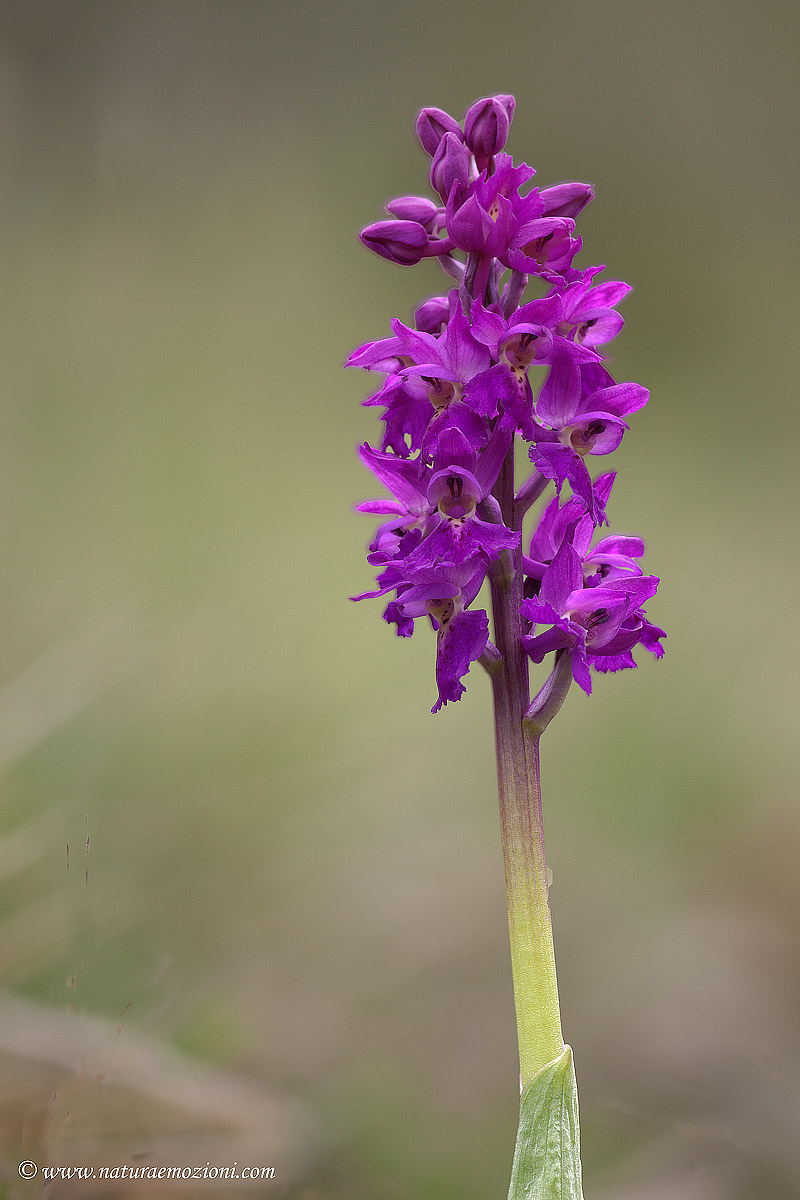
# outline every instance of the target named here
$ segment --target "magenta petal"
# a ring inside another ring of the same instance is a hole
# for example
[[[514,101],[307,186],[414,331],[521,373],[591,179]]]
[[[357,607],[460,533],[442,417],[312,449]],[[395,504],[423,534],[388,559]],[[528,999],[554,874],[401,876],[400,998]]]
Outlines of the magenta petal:
[[[523,648],[534,663],[541,663],[548,654],[561,649],[571,649],[575,643],[574,635],[564,626],[555,626],[541,634],[533,636],[523,635],[522,640]]]
[[[567,598],[583,585],[583,577],[580,559],[570,541],[565,538],[543,579],[540,591],[541,600],[551,605],[557,612],[564,612]]]
[[[598,561],[597,555],[616,555],[631,558],[638,558],[643,556],[645,549],[643,540],[637,537],[618,535],[609,535],[598,542],[591,552],[592,561]]]
[[[561,320],[562,298],[558,293],[552,293],[547,296],[530,301],[516,311],[510,319],[509,324],[510,330],[520,323],[529,323],[554,328]]]
[[[623,594],[629,602],[630,608],[635,609],[641,608],[645,603],[655,595],[660,581],[658,577],[651,575],[647,576],[640,576],[633,579],[622,579],[605,581],[603,588]]]
[[[441,350],[442,342],[431,334],[412,329],[398,320],[392,320],[392,327],[400,354],[412,359],[414,363],[431,363],[444,365],[444,358]]]
[[[610,414],[619,417],[623,417],[642,408],[649,400],[649,390],[640,385],[635,383],[623,383],[603,388],[585,397],[582,407],[596,411]]]
[[[402,459],[393,454],[378,452],[365,443],[359,449],[359,455],[364,463],[407,509],[423,511],[428,508],[426,497],[420,482],[418,461],[414,460]]]
[[[504,366],[498,364],[475,376],[470,380],[464,393],[464,402],[479,415],[492,419],[498,415],[499,404],[507,390],[508,383],[507,379],[508,371]]]
[[[570,431],[573,438],[572,445],[576,447],[583,446],[583,452],[595,455],[605,455],[614,451],[621,442],[624,432],[629,427],[623,419],[602,411],[593,411],[586,413],[582,413],[569,425],[565,426],[563,431],[565,435]]]
[[[643,624],[640,637],[641,644],[658,659],[664,656],[664,648],[660,643],[660,639],[667,636],[665,632],[658,627],[651,624],[646,621]]]
[[[571,351],[561,348],[554,359],[539,395],[536,405],[537,419],[554,429],[560,429],[571,423],[579,407],[581,396],[581,372],[577,359]]]
[[[495,559],[503,549],[514,549],[518,547],[521,535],[517,532],[509,530],[503,525],[486,522],[474,515],[461,520],[443,518],[407,559],[408,566],[415,570],[430,570],[441,564],[460,564],[473,563],[478,559]]]
[[[344,367],[356,367],[369,370],[383,371],[389,373],[396,371],[400,364],[398,360],[402,353],[398,338],[393,337],[366,343],[354,350],[344,363]]]
[[[471,312],[472,329],[473,337],[496,353],[497,349],[502,338],[507,334],[508,328],[507,323],[501,313],[497,312],[490,308],[484,308],[480,300],[476,300],[473,304]]]
[[[431,418],[422,440],[422,459],[439,458],[439,445],[451,429],[457,429],[461,432],[476,453],[485,446],[488,439],[487,421],[462,402],[454,402],[439,411]]]
[[[625,323],[621,315],[611,309],[593,309],[581,315],[579,323],[576,328],[574,335],[576,342],[588,347],[606,344],[618,335],[624,327]]]
[[[555,556],[570,526],[574,525],[586,511],[582,501],[574,497],[561,506],[557,495],[549,503],[543,511],[531,541],[530,556],[534,559],[549,563]]]
[[[631,668],[636,668],[636,664],[630,651],[626,651],[615,655],[589,655],[590,660],[595,670],[601,673],[615,672],[622,669]]]
[[[520,613],[535,626],[539,624],[558,624],[562,622],[562,618],[552,605],[544,601],[539,597],[524,599],[520,606]]]
[[[594,494],[591,477],[583,459],[570,448],[559,443],[539,442],[530,448],[529,454],[537,469],[547,478],[553,480],[559,493],[564,482],[569,482],[574,494],[582,500],[593,519],[599,524],[605,522],[605,509],[600,498]]]
[[[361,503],[356,506],[357,511],[369,514],[380,515],[398,515],[403,516],[407,515],[407,510],[405,506],[396,501],[382,500],[375,500]]]
[[[591,695],[592,687],[591,675],[585,655],[578,649],[571,654],[571,664],[573,675],[575,681],[587,695]]]
[[[586,298],[595,308],[615,308],[628,293],[632,290],[631,285],[620,281],[606,281],[591,288],[588,292]]]
[[[491,436],[488,444],[479,459],[475,471],[484,497],[490,492],[496,481],[512,441],[512,431],[505,429],[498,423]]]
[[[460,680],[468,673],[471,663],[481,657],[488,640],[488,616],[484,610],[462,611],[453,617],[446,628],[440,628],[437,644],[436,677],[440,696],[431,711],[436,714],[447,703],[459,700],[466,689]]]

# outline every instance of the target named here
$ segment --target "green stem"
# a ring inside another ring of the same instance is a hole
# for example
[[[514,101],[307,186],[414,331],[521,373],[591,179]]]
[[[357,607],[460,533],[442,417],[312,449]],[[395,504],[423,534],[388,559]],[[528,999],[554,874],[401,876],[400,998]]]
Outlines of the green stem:
[[[498,571],[491,583],[496,647],[502,657],[502,667],[492,674],[494,700],[499,804],[505,871],[510,941],[522,1088],[544,1066],[562,1054],[563,1046],[545,862],[539,763],[539,731],[523,724],[529,705],[528,665],[521,639],[522,574],[518,564],[512,575]],[[514,519],[513,452],[508,455],[494,492],[509,526]]]

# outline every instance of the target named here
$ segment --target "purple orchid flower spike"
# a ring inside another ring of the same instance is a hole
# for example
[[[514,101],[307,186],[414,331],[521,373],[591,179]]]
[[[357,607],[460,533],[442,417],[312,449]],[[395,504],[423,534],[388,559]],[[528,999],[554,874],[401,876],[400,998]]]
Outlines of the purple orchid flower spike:
[[[431,258],[454,284],[447,296],[432,295],[415,309],[413,326],[395,320],[391,336],[356,347],[346,363],[379,378],[365,405],[378,409],[383,428],[379,450],[364,442],[358,454],[388,494],[357,506],[380,520],[366,555],[376,574],[375,587],[353,599],[383,598],[383,619],[402,639],[412,636],[420,620],[436,632],[434,713],[463,697],[471,665],[478,661],[490,677],[494,701],[497,767],[520,1059],[521,1115],[509,1200],[542,1194],[582,1196],[574,1070],[561,1030],[545,865],[539,770],[539,739],[564,703],[573,680],[590,694],[594,675],[634,668],[637,645],[661,658],[664,632],[648,621],[644,606],[656,593],[658,578],[643,572],[644,541],[637,537],[602,531],[615,473],[590,474],[591,461],[617,448],[631,414],[644,406],[650,394],[637,383],[617,383],[604,365],[602,350],[625,326],[616,308],[630,289],[620,280],[597,281],[603,267],[575,267],[581,244],[575,221],[594,195],[590,185],[573,181],[539,189],[533,168],[505,152],[515,106],[513,97],[497,93],[471,104],[462,125],[442,109],[424,108],[417,117],[417,134],[427,155],[432,196],[400,195],[386,205],[388,216],[361,233],[363,243],[390,262],[410,266]],[[517,435],[528,441],[534,473],[515,483]],[[531,509],[548,490],[548,496],[523,552],[522,535]],[[531,699],[530,666],[547,660],[552,668]],[[484,583],[491,596],[491,637],[489,612],[473,606]],[[532,276],[539,290],[526,302],[525,293]]]

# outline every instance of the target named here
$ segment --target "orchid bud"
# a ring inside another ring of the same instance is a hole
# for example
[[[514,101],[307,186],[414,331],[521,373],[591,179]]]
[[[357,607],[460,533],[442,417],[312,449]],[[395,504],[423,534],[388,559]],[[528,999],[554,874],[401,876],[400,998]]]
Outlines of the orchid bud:
[[[574,218],[595,196],[591,185],[578,182],[567,182],[539,191],[539,199],[544,202],[543,216],[550,216]]]
[[[437,205],[427,197],[413,196],[401,196],[391,201],[386,205],[386,209],[392,216],[401,220],[418,223],[430,233],[434,231],[440,211]]]
[[[434,334],[438,334],[443,326],[447,324],[449,316],[449,301],[447,296],[434,296],[422,303],[414,312],[414,320],[415,326],[418,331]]]
[[[501,104],[505,109],[508,116],[509,126],[513,119],[516,105],[515,96],[508,94],[496,94],[493,98]]]
[[[463,133],[459,124],[455,119],[445,112],[437,108],[422,108],[417,119],[417,134],[424,149],[431,157],[435,154],[440,142],[446,133],[452,133],[463,141]]]
[[[511,99],[510,97],[489,97],[478,101],[470,107],[465,115],[465,138],[468,146],[475,156],[478,168],[483,169],[491,158],[505,147],[508,135],[511,117],[504,101]],[[513,114],[513,103],[510,110]]]
[[[470,171],[470,162],[468,153],[463,141],[448,131],[441,140],[433,157],[430,174],[431,184],[446,203],[454,183],[458,185],[458,192],[463,191],[469,183]]]
[[[425,228],[419,222],[404,220],[388,220],[375,223],[362,230],[359,236],[363,244],[382,257],[400,265],[417,265],[426,254],[429,240]]]

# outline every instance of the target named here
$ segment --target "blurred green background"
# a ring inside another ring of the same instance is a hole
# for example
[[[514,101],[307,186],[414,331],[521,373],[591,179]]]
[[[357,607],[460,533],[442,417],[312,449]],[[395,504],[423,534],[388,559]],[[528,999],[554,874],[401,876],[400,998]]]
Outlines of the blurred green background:
[[[653,397],[619,449],[611,527],[647,537],[647,568],[664,579],[650,614],[669,631],[666,660],[598,681],[592,701],[574,694],[543,744],[543,787],[565,1034],[575,1050],[582,1102],[586,1195],[594,1200],[795,1200],[800,1193],[800,1108],[797,663],[797,403],[792,364],[796,347],[798,16],[795,4],[625,0],[593,5],[255,2],[6,1],[0,8],[0,125],[3,244],[0,671],[0,930],[4,990],[0,995],[0,1196],[27,1197],[16,1163],[273,1164],[276,1178],[247,1194],[321,1200],[480,1200],[505,1196],[516,1120],[516,1055],[487,681],[474,670],[466,700],[435,717],[432,639],[395,640],[374,607],[346,600],[372,583],[362,550],[372,528],[351,506],[374,491],[353,446],[377,435],[363,379],[339,370],[344,355],[443,285],[432,263],[404,271],[367,254],[355,236],[393,194],[426,190],[426,163],[413,134],[417,108],[432,103],[459,115],[478,95],[512,91],[519,101],[509,148],[547,183],[586,178],[598,195],[579,223],[588,263],[635,284],[611,371],[649,385]],[[152,1182],[97,1191],[56,1184],[48,1196],[161,1196]]]

